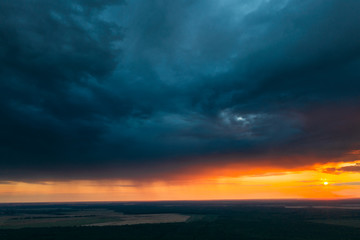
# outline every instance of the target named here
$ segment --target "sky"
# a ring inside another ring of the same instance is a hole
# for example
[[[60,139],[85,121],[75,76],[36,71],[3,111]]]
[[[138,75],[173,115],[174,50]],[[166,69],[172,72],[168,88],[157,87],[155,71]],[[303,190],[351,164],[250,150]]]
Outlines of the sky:
[[[144,201],[169,200],[314,198],[319,199],[360,198],[360,23],[360,2],[356,0],[172,0],[123,0],[2,0],[0,4],[0,202],[95,201]]]

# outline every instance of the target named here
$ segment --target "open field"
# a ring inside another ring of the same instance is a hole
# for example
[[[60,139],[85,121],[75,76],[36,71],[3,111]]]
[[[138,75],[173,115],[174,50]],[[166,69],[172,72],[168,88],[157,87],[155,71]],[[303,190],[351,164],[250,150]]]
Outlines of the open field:
[[[83,226],[119,226],[126,225],[145,224],[166,223],[172,223],[185,222],[191,217],[189,216],[177,214],[143,214],[139,215],[122,215],[119,220],[115,221],[96,223],[88,224]]]
[[[51,239],[56,240],[64,239],[109,240],[121,239],[132,240],[168,240],[186,239],[203,240],[234,239],[253,240],[358,240],[360,235],[360,210],[356,208],[359,200],[353,200],[349,202],[331,201],[233,201],[176,202],[133,203],[99,203],[67,204],[0,204],[0,240],[34,239],[39,240]]]
[[[14,229],[25,228],[48,227],[60,227],[83,226],[119,226],[123,225],[146,224],[163,223],[184,222],[191,218],[186,215],[168,213],[166,214],[125,214],[116,212],[112,210],[100,209],[91,209],[75,211],[66,211],[66,209],[38,209],[34,208],[32,213],[19,213],[7,215],[0,215],[0,229]],[[41,213],[42,210],[49,211],[49,213]]]
[[[310,221],[314,223],[326,224],[342,226],[346,226],[351,227],[360,228],[360,219],[325,219],[321,220],[316,220]]]

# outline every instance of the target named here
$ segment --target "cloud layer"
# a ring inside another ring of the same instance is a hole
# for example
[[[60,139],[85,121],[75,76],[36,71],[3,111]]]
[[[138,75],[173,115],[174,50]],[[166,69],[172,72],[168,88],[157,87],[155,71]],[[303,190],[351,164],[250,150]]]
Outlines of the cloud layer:
[[[356,155],[346,154],[359,148],[360,126],[359,93],[360,89],[360,29],[359,0],[275,0],[161,1],[73,1],[17,0],[0,2],[0,175],[3,180],[35,179],[166,178],[177,172],[197,167],[220,167],[228,164],[245,162],[258,165],[268,162],[275,166],[296,167],[318,162],[354,159]]]

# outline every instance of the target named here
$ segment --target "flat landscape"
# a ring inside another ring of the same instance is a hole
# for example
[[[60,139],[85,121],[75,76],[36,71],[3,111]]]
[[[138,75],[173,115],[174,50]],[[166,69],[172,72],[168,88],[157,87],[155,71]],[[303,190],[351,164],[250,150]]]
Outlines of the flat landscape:
[[[359,200],[349,200],[345,201],[203,201],[191,202],[107,203],[39,204],[0,204],[0,240],[28,239],[121,239],[224,239],[275,240],[295,239],[324,240],[359,239],[360,233],[360,217]]]
[[[14,229],[25,228],[48,227],[64,227],[71,226],[69,227],[90,226],[118,226],[125,225],[161,223],[185,222],[191,217],[186,215],[168,213],[164,214],[125,214],[102,208],[86,209],[78,209],[80,210],[72,209],[70,210],[66,208],[32,208],[31,211],[27,210],[25,212],[20,211],[14,214],[2,214],[0,217],[0,229]]]

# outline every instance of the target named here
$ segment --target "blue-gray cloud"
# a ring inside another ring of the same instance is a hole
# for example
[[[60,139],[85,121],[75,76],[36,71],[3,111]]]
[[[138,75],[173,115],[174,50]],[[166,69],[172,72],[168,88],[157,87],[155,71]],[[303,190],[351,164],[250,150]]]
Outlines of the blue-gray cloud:
[[[0,175],[4,179],[102,178],[115,177],[124,178],[161,177],[194,166],[218,166],[235,161],[251,161],[256,164],[266,161],[276,165],[296,166],[315,161],[328,161],[348,157],[345,153],[358,148],[360,140],[359,83],[360,71],[360,17],[357,11],[360,6],[358,0],[273,0],[171,1],[73,1],[17,0],[0,2],[0,156]]]
[[[346,182],[342,183],[335,183],[331,185],[338,186],[359,186],[360,184],[360,182]]]

